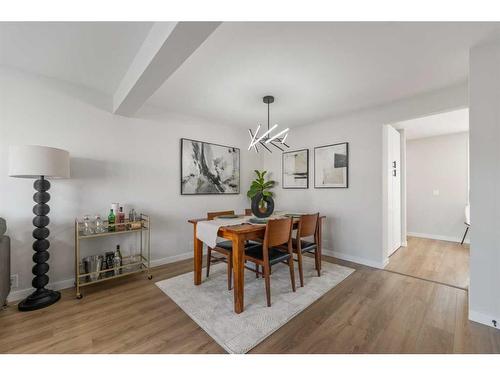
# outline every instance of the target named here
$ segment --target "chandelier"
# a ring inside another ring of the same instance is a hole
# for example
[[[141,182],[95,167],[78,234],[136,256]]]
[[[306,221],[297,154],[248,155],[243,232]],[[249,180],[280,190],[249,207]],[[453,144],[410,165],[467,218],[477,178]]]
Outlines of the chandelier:
[[[269,146],[273,146],[283,152],[284,150],[283,146],[290,148],[285,142],[288,135],[289,127],[273,135],[271,133],[278,127],[278,123],[270,127],[270,104],[274,102],[274,96],[264,96],[263,101],[267,106],[267,130],[262,135],[258,135],[262,124],[259,124],[254,134],[251,129],[248,128],[251,140],[249,145],[248,150],[254,149],[257,153],[259,152],[258,147],[259,145],[266,149],[268,152],[273,153]]]

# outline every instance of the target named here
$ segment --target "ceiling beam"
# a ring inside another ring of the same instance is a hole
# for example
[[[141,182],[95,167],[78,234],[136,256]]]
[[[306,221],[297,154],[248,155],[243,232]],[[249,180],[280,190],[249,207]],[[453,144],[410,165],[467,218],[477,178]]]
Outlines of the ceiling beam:
[[[220,24],[220,22],[159,22],[154,24],[113,96],[113,113],[131,117],[153,94],[184,62],[211,34]]]

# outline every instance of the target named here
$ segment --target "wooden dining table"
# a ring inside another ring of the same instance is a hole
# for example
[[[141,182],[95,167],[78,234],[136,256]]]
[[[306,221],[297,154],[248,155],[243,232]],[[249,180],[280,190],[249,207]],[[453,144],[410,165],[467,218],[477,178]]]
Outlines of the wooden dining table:
[[[238,314],[244,312],[244,271],[245,267],[244,258],[244,247],[245,241],[249,240],[264,239],[266,224],[256,224],[244,223],[244,224],[224,226],[220,227],[218,231],[218,236],[232,241],[233,250],[232,255],[234,310]],[[194,229],[193,233],[194,263],[194,285],[200,285],[202,281],[203,242],[197,238],[197,224],[202,221],[206,221],[206,218],[192,219],[187,221],[193,225]],[[320,260],[318,265],[321,271],[321,263],[322,223],[325,218],[324,216],[320,216],[318,224],[317,235],[318,250]],[[294,229],[298,226],[299,219],[294,217],[293,221]]]

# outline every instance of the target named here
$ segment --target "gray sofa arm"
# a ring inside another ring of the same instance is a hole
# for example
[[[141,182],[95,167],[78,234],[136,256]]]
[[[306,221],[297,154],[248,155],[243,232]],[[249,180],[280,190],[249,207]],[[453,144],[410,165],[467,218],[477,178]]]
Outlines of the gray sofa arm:
[[[0,217],[0,306],[4,306],[6,303],[7,297],[10,292],[10,238],[4,235],[6,228],[5,220]]]

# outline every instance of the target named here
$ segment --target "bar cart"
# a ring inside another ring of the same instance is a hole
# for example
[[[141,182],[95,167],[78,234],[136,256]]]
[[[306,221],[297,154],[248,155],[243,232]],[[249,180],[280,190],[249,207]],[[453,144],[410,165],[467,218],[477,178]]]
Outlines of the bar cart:
[[[149,216],[141,213],[137,221],[131,221],[127,220],[121,223],[111,224],[105,221],[106,231],[101,233],[87,234],[83,234],[83,223],[75,219],[75,276],[76,298],[80,300],[83,296],[80,289],[83,287],[142,272],[146,272],[148,279],[151,280],[152,276],[150,272],[150,236],[151,222]],[[81,267],[80,241],[88,241],[92,239],[109,236],[118,236],[127,234],[134,234],[140,236],[140,245],[135,254],[128,256],[122,257],[123,262],[121,266],[101,270],[93,272],[85,272]],[[98,275],[96,280],[91,280],[91,275],[96,276],[96,272]]]

